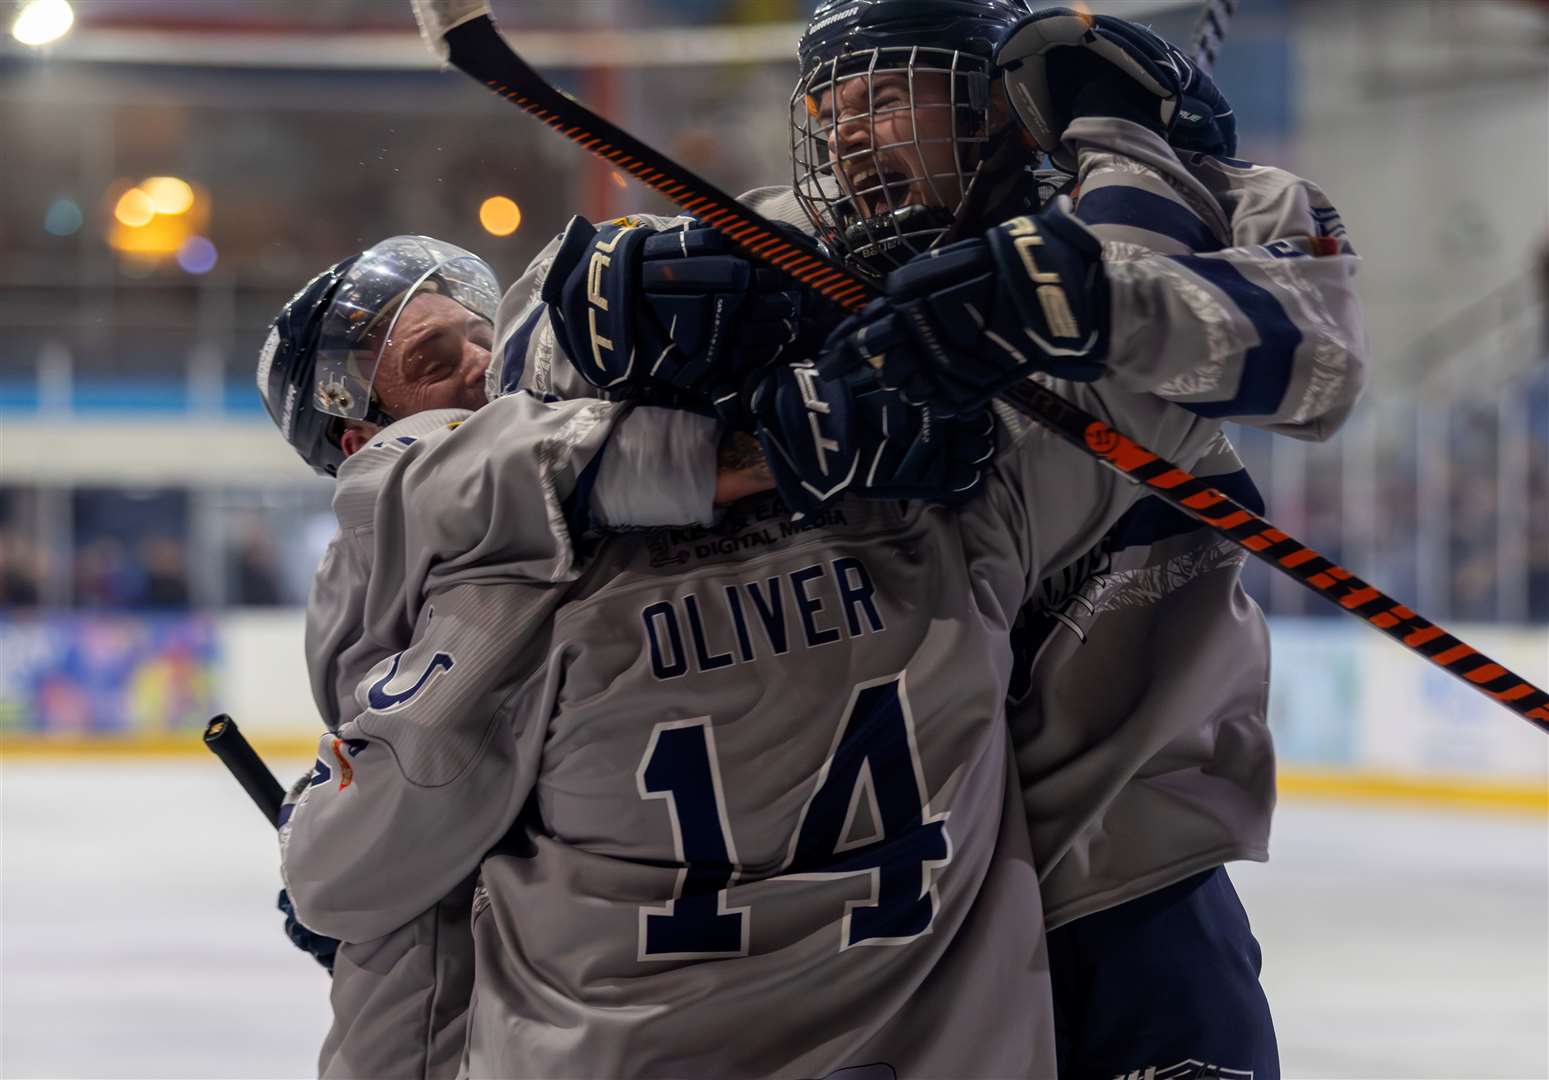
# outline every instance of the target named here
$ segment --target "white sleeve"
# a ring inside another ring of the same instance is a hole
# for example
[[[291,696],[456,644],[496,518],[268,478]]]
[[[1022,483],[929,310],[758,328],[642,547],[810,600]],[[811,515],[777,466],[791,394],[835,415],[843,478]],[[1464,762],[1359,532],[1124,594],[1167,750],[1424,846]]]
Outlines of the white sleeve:
[[[714,500],[720,430],[717,421],[694,412],[638,405],[617,426],[603,456],[591,499],[592,525],[603,530],[693,524],[711,525],[715,518]]]

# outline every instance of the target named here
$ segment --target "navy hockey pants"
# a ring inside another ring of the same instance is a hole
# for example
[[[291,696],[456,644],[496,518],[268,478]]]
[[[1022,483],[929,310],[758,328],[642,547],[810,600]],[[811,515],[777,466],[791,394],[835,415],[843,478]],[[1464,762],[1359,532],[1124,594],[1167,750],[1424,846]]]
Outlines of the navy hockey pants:
[[[1122,905],[1081,918],[1049,933],[1060,1080],[1280,1080],[1277,1045],[1267,1000],[1258,980],[1262,957],[1245,912],[1224,869],[1219,866]]]

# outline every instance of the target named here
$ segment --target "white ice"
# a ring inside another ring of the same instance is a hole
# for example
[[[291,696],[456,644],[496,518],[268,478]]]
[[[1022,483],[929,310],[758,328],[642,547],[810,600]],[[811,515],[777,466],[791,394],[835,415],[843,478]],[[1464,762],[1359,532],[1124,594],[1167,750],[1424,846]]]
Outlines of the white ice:
[[[0,774],[0,853],[3,947],[0,957],[0,1077],[299,1077],[311,1075],[326,1022],[327,976],[285,940],[272,902],[278,887],[274,835],[212,758],[163,762],[11,759]],[[1549,817],[1403,810],[1292,802],[1280,808],[1270,865],[1232,868],[1265,951],[1264,980],[1275,1010],[1286,1077],[1549,1077]],[[299,761],[276,770],[286,779],[301,772]]]

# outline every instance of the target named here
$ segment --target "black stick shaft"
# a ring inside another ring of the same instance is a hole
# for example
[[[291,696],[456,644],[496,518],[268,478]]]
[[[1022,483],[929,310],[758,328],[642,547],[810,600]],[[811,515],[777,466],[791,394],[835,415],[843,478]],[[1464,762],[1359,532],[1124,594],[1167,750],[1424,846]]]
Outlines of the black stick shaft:
[[[203,735],[205,745],[221,760],[271,824],[275,825],[286,792],[228,715],[220,714],[210,720]]]

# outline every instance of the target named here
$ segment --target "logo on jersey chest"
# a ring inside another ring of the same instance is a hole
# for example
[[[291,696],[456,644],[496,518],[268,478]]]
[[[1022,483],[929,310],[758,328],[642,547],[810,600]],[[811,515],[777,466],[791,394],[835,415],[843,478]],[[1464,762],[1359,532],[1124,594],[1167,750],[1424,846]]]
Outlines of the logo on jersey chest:
[[[643,608],[640,614],[654,678],[666,680],[753,662],[761,656],[784,655],[793,647],[814,648],[886,630],[876,604],[873,577],[859,558],[844,556],[768,577],[720,586],[707,586],[677,598],[655,602]]]

